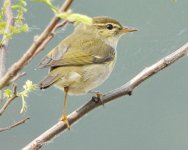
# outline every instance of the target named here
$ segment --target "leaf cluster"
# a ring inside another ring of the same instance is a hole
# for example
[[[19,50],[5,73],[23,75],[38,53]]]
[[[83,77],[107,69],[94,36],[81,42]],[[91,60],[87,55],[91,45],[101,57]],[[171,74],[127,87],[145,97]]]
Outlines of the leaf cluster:
[[[76,25],[80,24],[81,23],[91,25],[92,23],[92,18],[82,14],[77,13],[73,13],[69,12],[68,13],[59,11],[59,9],[55,6],[54,6],[50,0],[34,0],[32,1],[44,3],[45,4],[54,12],[55,16],[56,16],[62,19],[68,20],[70,22],[75,24]]]
[[[29,95],[29,94],[37,89],[37,85],[35,84],[33,84],[33,82],[29,80],[27,80],[23,86],[23,90],[19,92],[15,93],[17,95],[15,96],[21,97],[22,102],[22,106],[20,112],[21,113],[26,112],[27,108],[26,99]],[[3,93],[5,99],[6,98],[8,100],[14,96],[14,93],[11,89],[5,89]]]
[[[15,12],[16,16],[13,18],[12,19],[12,23],[8,25],[8,21],[7,23],[5,12],[9,4],[9,1],[5,1],[2,8],[1,7],[0,16],[0,36],[1,34],[3,38],[0,40],[0,44],[2,44],[5,40],[10,39],[15,35],[23,32],[27,32],[28,30],[28,26],[24,21],[24,14],[27,10],[26,6],[27,6],[26,0],[17,0],[15,4],[11,6],[11,10],[12,8]],[[7,24],[9,28],[9,32],[6,31],[6,30]]]

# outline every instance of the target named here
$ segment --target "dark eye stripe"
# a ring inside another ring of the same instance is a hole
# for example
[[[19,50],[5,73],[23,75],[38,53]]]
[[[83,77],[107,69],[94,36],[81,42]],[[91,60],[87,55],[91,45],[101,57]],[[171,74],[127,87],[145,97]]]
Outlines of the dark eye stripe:
[[[93,24],[94,26],[97,26],[98,28],[105,28],[108,29],[107,26],[109,26],[110,25],[111,26],[111,25],[113,26],[113,29],[115,28],[121,29],[122,27],[118,25],[112,23],[102,24],[101,23],[100,24],[98,23],[98,24]],[[110,28],[112,28],[110,27]],[[113,30],[111,29],[111,30]],[[109,29],[110,30],[110,29]]]

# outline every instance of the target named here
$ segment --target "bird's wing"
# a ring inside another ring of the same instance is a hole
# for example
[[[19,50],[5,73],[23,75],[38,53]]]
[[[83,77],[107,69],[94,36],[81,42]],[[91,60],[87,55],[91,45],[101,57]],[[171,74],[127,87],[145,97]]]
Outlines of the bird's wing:
[[[52,62],[58,60],[62,59],[65,53],[68,51],[69,47],[70,46],[64,45],[60,43],[60,44],[51,51],[42,59],[38,65],[38,68],[43,68],[50,67]]]
[[[63,46],[65,45],[58,46],[53,50],[46,56],[43,58],[38,67],[41,68],[49,67],[68,66],[80,66],[92,64],[97,64],[104,63],[113,59],[115,54],[114,55],[114,50],[112,47],[102,46],[99,43],[97,48],[96,46],[94,47],[89,41],[88,44],[90,47],[87,46],[87,41],[85,41],[84,45],[85,43],[84,49],[79,50],[75,48],[73,47],[75,46]],[[103,49],[102,50],[102,51],[99,50]]]

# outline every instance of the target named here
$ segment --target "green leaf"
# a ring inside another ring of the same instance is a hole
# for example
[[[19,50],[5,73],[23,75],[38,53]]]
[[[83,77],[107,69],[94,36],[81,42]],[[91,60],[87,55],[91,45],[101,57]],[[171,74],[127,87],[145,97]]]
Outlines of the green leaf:
[[[54,6],[50,0],[34,0],[32,1],[43,3],[47,5],[50,9],[56,13],[58,12],[58,9]]]
[[[63,19],[65,19],[71,22],[74,22],[76,24],[80,24],[81,23],[91,25],[92,23],[92,18],[85,15],[80,14],[76,13],[59,13],[55,15]]]
[[[22,7],[23,6],[17,5],[12,5],[11,8],[16,9],[18,9]]]
[[[25,32],[29,31],[28,30],[28,26],[25,22],[24,24],[24,12],[28,11],[27,10],[26,5],[27,5],[26,0],[16,0],[18,1],[14,4],[16,5],[12,5],[12,9],[15,9],[17,13],[15,16],[15,21],[14,26],[10,26],[10,31],[7,35],[7,33],[5,33],[6,23],[6,21],[4,21],[5,12],[7,5],[7,3],[4,3],[3,7],[0,12],[0,33],[3,37],[3,38],[0,42],[1,44],[4,40],[8,39],[12,39],[13,36],[20,33]]]
[[[44,3],[45,4],[54,12],[56,16],[61,18],[64,19],[65,19],[71,22],[75,22],[73,23],[76,24],[76,25],[81,23],[91,25],[92,23],[92,18],[85,15],[80,14],[76,13],[63,13],[58,10],[52,3],[50,0],[34,0],[32,1]]]
[[[25,100],[25,97],[23,96],[21,96],[22,102],[22,106],[20,112],[21,113],[28,111],[27,110],[27,104]]]
[[[28,32],[29,28],[27,24],[25,24],[21,27],[21,31],[26,32]]]
[[[21,4],[24,6],[28,6],[27,5],[26,1],[22,0],[21,0]]]
[[[16,94],[20,97],[21,97],[22,102],[22,106],[20,112],[21,113],[28,111],[27,110],[27,106],[26,99],[29,95],[29,93],[30,93],[37,89],[37,85],[35,84],[33,84],[33,82],[29,80],[27,80],[23,86],[23,91],[22,91]]]
[[[3,96],[4,98],[8,99],[12,97],[12,90],[8,89],[6,89],[5,91],[4,89]]]

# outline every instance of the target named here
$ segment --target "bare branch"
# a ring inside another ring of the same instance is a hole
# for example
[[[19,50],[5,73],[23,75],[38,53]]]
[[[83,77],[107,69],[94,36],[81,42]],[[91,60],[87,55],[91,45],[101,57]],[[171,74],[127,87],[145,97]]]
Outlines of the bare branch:
[[[55,18],[54,16],[49,24],[41,34],[33,43],[23,56],[15,63],[14,63],[4,76],[0,79],[0,89],[1,89],[6,86],[13,77],[27,64],[31,61],[36,54],[37,54],[43,49],[53,36],[53,34],[52,34],[55,30],[57,25],[61,19],[59,17],[55,16]],[[60,11],[65,12],[68,10],[73,1],[74,0],[65,0],[65,1],[61,8],[60,7]]]
[[[15,94],[14,96],[7,100],[6,101],[2,108],[0,110],[0,116],[4,113],[7,108],[11,103],[17,96]]]
[[[5,46],[1,45],[0,46],[0,78],[2,78],[4,74],[6,69],[5,65],[6,59],[6,50]]]
[[[65,20],[60,23],[56,25],[56,29],[58,29],[64,27],[68,22],[69,21]]]
[[[18,126],[24,123],[29,119],[31,118],[28,117],[26,118],[25,118],[9,126],[4,128],[0,128],[0,132],[6,131]]]
[[[20,72],[22,73],[18,73],[9,83],[9,84],[13,83],[22,77],[26,75],[26,72]]]
[[[101,103],[97,103],[92,100],[91,100],[83,106],[69,114],[68,118],[70,125],[74,123],[81,118],[86,114],[94,109],[99,106],[109,102],[118,98],[125,95],[131,95],[132,91],[139,85],[145,81],[145,80],[168,66],[172,64],[179,59],[184,56],[187,55],[188,51],[188,43],[186,43],[186,44],[174,52],[167,56],[163,58],[151,66],[147,68],[142,71],[128,82],[120,87],[111,91],[104,96],[101,100],[102,101]],[[33,150],[33,149],[37,150],[41,148],[45,143],[49,141],[56,136],[67,129],[67,127],[65,123],[61,121],[57,123],[49,129],[43,133],[23,148],[23,150]]]

